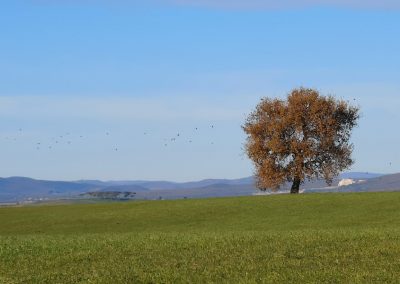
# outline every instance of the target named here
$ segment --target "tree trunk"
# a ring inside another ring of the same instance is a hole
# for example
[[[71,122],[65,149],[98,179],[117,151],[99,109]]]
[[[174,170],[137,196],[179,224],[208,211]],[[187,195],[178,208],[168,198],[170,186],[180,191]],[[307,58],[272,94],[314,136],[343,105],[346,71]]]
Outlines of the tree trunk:
[[[300,178],[296,177],[295,177],[293,181],[293,182],[290,193],[293,194],[298,194],[299,192],[301,182]]]

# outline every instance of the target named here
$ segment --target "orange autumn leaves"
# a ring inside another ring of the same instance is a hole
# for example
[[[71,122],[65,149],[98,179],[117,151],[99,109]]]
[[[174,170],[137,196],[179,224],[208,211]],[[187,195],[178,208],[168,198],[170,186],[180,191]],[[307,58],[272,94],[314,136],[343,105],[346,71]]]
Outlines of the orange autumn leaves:
[[[351,105],[347,101],[337,100],[331,96],[323,96],[313,89],[300,88],[292,90],[286,100],[263,98],[256,108],[246,119],[243,129],[248,136],[245,149],[249,157],[254,162],[258,188],[263,190],[270,189],[277,189],[286,182],[293,182],[291,193],[298,193],[300,184],[306,180],[310,180],[318,178],[324,178],[328,184],[342,171],[350,167],[353,163],[351,156],[353,146],[350,142],[351,131],[357,124],[359,116],[359,108]]]

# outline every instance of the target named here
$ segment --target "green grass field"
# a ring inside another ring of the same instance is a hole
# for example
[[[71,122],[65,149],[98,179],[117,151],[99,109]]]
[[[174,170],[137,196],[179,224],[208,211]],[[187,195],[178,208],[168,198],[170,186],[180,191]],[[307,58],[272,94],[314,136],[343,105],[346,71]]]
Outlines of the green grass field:
[[[371,193],[349,194],[313,194],[293,196],[283,195],[194,200],[159,201],[64,205],[50,205],[0,208],[0,283],[221,283],[400,283],[400,193]]]

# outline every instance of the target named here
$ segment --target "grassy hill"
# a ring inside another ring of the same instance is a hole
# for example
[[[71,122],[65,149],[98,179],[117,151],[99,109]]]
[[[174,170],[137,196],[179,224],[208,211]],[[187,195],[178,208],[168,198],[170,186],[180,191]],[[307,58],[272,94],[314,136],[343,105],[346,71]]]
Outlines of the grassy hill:
[[[284,195],[192,200],[158,201],[69,205],[50,205],[0,208],[0,283],[181,283],[185,282],[244,283],[347,283],[398,282],[400,275],[400,193],[381,193]]]

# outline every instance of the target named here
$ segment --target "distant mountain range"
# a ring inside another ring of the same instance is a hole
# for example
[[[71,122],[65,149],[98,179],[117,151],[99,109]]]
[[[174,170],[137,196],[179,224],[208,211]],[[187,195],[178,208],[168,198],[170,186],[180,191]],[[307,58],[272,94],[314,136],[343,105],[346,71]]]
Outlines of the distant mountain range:
[[[145,188],[150,190],[187,189],[198,188],[205,187],[217,184],[234,185],[245,185],[254,184],[254,177],[245,177],[247,178],[233,179],[207,179],[199,181],[178,183],[177,182],[161,181],[144,181],[140,180],[134,181],[110,181],[88,180],[83,180],[77,181],[77,183],[86,184],[90,184],[97,185],[101,187],[107,187],[130,186],[137,186]]]
[[[94,192],[131,192],[135,199],[169,199],[213,197],[232,196],[251,195],[260,193],[256,188],[254,184],[254,177],[249,177],[238,179],[209,179],[198,181],[181,183],[165,181],[114,181],[82,180],[69,182],[65,181],[53,181],[39,180],[23,177],[12,177],[8,178],[0,178],[0,202],[4,203],[13,202],[47,200],[75,198],[79,198],[83,196],[99,196]],[[349,172],[341,175],[335,180],[332,187],[327,187],[324,181],[318,180],[311,182],[307,182],[301,186],[304,192],[334,192],[341,191],[345,192],[362,191],[387,191],[400,190],[400,174],[384,175],[373,173]],[[343,179],[353,179],[358,183],[343,187],[335,186]],[[283,191],[288,190],[291,184],[287,184],[280,189]],[[99,194],[102,196],[107,196],[107,194]]]
[[[392,191],[400,191],[400,173],[395,174],[385,175],[379,175],[373,178],[368,179],[364,178],[358,180],[362,181],[347,186],[339,187],[316,189],[311,189],[307,192],[369,192]]]
[[[53,181],[39,180],[23,177],[12,177],[8,178],[0,178],[0,202],[16,202],[30,200],[72,198],[78,197],[85,193],[92,192],[135,192],[138,199],[154,199],[167,198],[171,199],[189,197],[204,197],[238,195],[248,195],[255,191],[253,177],[232,180],[224,179],[210,179],[193,182],[187,182],[181,183],[165,181],[114,181],[82,180],[69,182],[63,181]]]

